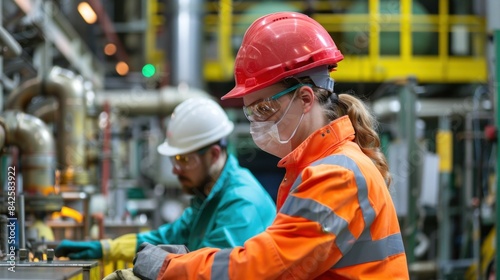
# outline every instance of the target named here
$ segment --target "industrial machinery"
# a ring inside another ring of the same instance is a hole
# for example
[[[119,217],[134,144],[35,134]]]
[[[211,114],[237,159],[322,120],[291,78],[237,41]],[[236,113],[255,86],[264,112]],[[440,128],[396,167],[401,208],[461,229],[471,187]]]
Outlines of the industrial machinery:
[[[181,197],[175,190],[175,180],[157,167],[165,167],[167,161],[156,154],[156,146],[163,141],[162,118],[166,118],[177,104],[189,98],[208,95],[205,91],[192,85],[132,88],[104,89],[102,67],[71,25],[54,1],[2,1],[3,16],[17,14],[22,17],[10,23],[9,30],[1,29],[1,42],[6,51],[2,65],[13,65],[18,59],[26,62],[17,69],[4,68],[0,118],[1,180],[3,188],[0,197],[0,237],[1,279],[20,279],[41,277],[49,279],[98,279],[127,264],[55,260],[52,251],[61,239],[83,240],[113,238],[124,233],[135,232],[156,227],[165,222],[157,210],[161,204],[162,191],[172,199]],[[38,40],[21,41],[17,35],[21,29],[31,29]],[[60,59],[67,68],[52,64]],[[22,273],[9,274],[12,269]],[[54,50],[54,56],[45,52]]]

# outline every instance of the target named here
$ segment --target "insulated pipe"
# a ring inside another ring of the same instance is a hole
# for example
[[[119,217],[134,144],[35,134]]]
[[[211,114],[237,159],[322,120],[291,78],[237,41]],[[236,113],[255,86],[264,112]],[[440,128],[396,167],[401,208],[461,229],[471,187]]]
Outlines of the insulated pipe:
[[[95,104],[97,111],[103,111],[104,105],[107,101],[113,110],[118,110],[120,114],[128,116],[145,115],[169,115],[179,103],[190,98],[195,98],[199,97],[212,98],[209,94],[204,91],[195,88],[171,87],[165,87],[158,90],[109,90],[100,92],[96,90],[95,99]]]
[[[0,124],[3,135],[0,138],[1,147],[12,145],[17,146],[21,152],[21,171],[23,175],[23,192],[30,194],[39,194],[46,195],[53,192],[54,183],[55,159],[55,147],[53,137],[50,130],[43,121],[37,118],[19,111],[7,110],[0,115]]]
[[[198,89],[180,90],[174,87],[165,87],[155,91],[150,90],[146,91],[142,90],[112,90],[98,91],[91,107],[95,110],[104,111],[104,104],[107,103],[120,114],[129,116],[148,115],[165,115],[170,114],[177,105],[186,99],[199,97],[210,98],[215,98],[204,91]],[[47,102],[28,112],[47,123],[55,122],[58,118],[57,113],[59,106],[57,102]]]
[[[170,5],[168,11],[172,12],[167,16],[168,22],[167,26],[170,36],[169,45],[170,49],[165,53],[169,53],[170,84],[175,86],[179,85],[186,84],[192,87],[204,88],[203,81],[203,54],[202,50],[203,42],[203,9],[205,0],[184,0],[182,1],[168,1]]]
[[[52,96],[56,98],[58,102],[59,108],[57,124],[57,137],[58,147],[57,156],[58,164],[57,168],[63,169],[61,184],[69,184],[73,183],[79,185],[87,184],[88,179],[85,170],[85,144],[84,129],[86,113],[85,92],[86,91],[82,77],[74,74],[74,73],[56,66],[52,68],[46,78],[37,77],[24,83],[9,95],[6,104],[6,109],[14,109],[26,111],[28,106],[34,97],[39,95],[44,96]]]
[[[35,109],[29,111],[29,115],[30,114],[39,118],[44,122],[47,123],[53,123],[57,122],[58,118],[58,114],[59,104],[56,102],[48,102],[39,106]]]

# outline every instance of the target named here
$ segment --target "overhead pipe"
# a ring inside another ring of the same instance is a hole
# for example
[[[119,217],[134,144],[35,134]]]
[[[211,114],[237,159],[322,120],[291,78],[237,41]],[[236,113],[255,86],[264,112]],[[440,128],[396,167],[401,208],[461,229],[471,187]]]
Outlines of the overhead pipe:
[[[171,113],[175,107],[183,101],[190,98],[196,98],[200,97],[213,99],[214,97],[204,91],[197,89],[181,89],[174,87],[165,87],[158,90],[108,90],[96,91],[96,95],[91,103],[87,102],[87,111],[90,111],[89,106],[94,111],[103,111],[106,103],[120,114],[126,115],[131,117],[135,116],[154,115],[167,115]],[[58,118],[59,103],[55,102],[45,102],[35,108],[29,110],[29,113],[39,118],[46,123],[56,122]]]
[[[36,96],[48,96],[55,97],[58,103],[58,113],[59,117],[56,124],[57,130],[57,168],[62,170],[61,180],[61,184],[70,184],[82,185],[87,184],[88,178],[87,173],[84,168],[86,155],[84,129],[86,113],[85,87],[83,78],[68,70],[54,66],[46,77],[39,77],[29,80],[24,83],[10,94],[7,99],[6,104],[6,109],[20,110],[26,112],[32,100]]]
[[[53,193],[54,187],[55,165],[55,149],[54,140],[50,129],[44,122],[34,116],[18,111],[12,110],[8,110],[1,113],[0,118],[0,148],[12,145],[18,147],[21,153],[21,172],[23,175],[23,192],[27,194],[38,194],[45,195]]]
[[[214,98],[206,92],[200,89],[180,86],[176,87],[167,86],[156,90],[145,90],[141,89],[123,90],[106,90],[100,91],[96,90],[94,105],[97,111],[103,111],[105,103],[109,103],[110,107],[119,111],[120,114],[128,116],[147,115],[169,115],[179,103],[190,98],[197,98],[201,97],[210,98]]]

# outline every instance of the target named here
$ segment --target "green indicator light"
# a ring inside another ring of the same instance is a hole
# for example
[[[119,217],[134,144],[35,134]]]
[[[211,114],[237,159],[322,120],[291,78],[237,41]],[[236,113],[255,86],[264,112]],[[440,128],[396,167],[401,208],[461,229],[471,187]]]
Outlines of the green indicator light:
[[[143,66],[142,71],[143,76],[148,78],[153,77],[156,71],[155,67],[151,64],[147,64]]]

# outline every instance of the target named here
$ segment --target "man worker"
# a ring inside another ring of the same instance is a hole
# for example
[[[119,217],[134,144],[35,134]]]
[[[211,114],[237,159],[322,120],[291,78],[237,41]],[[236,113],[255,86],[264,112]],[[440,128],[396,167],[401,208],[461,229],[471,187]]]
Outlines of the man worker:
[[[223,109],[213,100],[206,98],[193,98],[180,103],[174,110],[168,125],[166,139],[157,149],[160,154],[170,157],[173,167],[173,172],[177,177],[184,192],[193,195],[190,204],[178,219],[171,223],[165,224],[152,231],[126,234],[111,240],[78,241],[64,240],[55,248],[56,257],[66,256],[72,259],[99,259],[132,261],[140,244],[146,242],[153,244],[184,244],[190,251],[206,247],[229,248],[242,245],[249,238],[265,230],[273,221],[276,214],[275,204],[271,197],[249,170],[240,166],[235,156],[227,152],[227,137],[233,131],[234,126]]]

